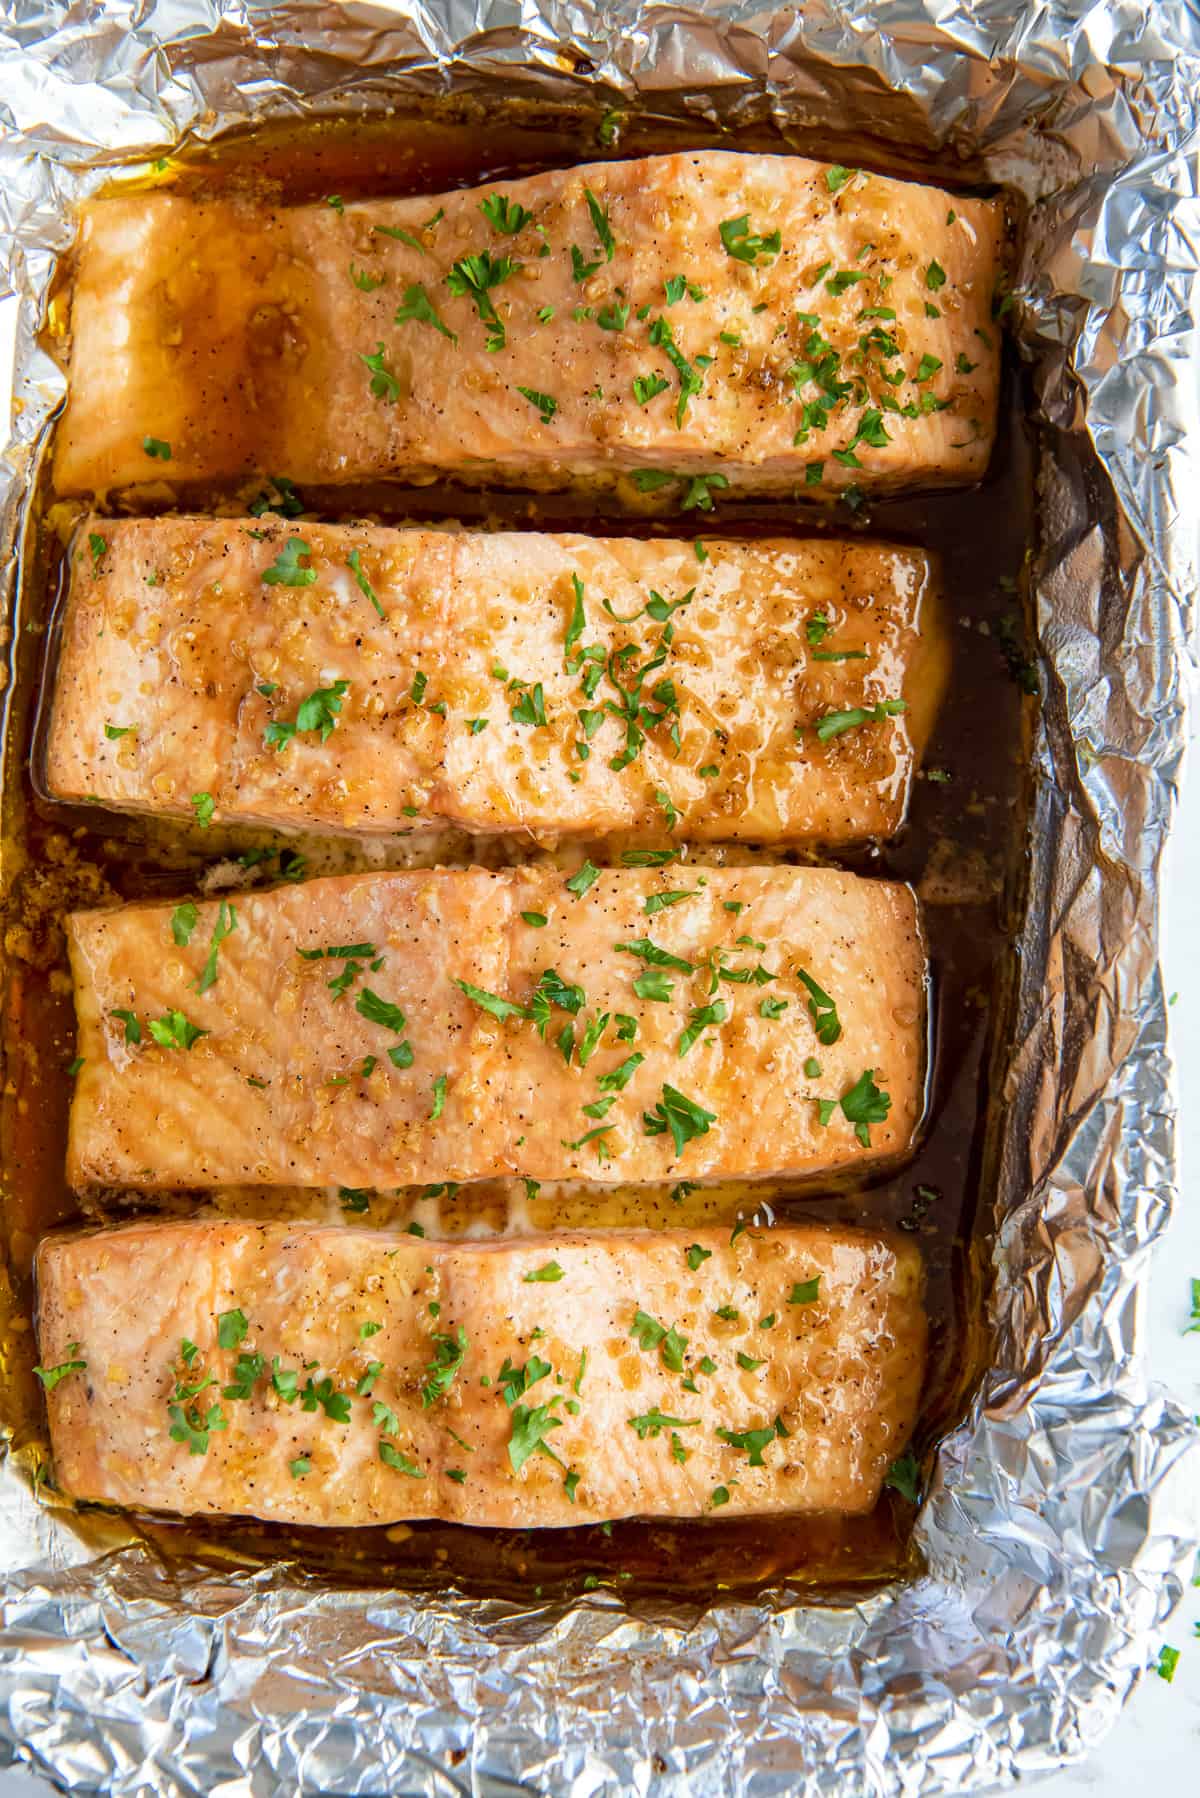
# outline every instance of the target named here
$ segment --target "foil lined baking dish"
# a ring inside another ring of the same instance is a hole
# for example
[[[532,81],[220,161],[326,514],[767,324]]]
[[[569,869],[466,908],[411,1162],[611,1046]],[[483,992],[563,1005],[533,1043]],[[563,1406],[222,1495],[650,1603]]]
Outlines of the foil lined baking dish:
[[[1027,573],[1041,695],[1029,749],[1028,858],[1008,1032],[991,1069],[995,1223],[992,1363],[966,1421],[942,1443],[914,1537],[926,1571],[846,1604],[810,1604],[795,1583],[707,1604],[603,1589],[546,1601],[332,1585],[299,1562],[166,1558],[122,1521],[50,1508],[34,1498],[21,1408],[12,1401],[2,1529],[4,1738],[65,1785],[109,1791],[555,1789],[964,1791],[1054,1765],[1094,1742],[1145,1665],[1147,1634],[1179,1595],[1197,1528],[1184,1488],[1197,1437],[1190,1419],[1146,1384],[1138,1353],[1138,1283],[1171,1201],[1171,1101],[1155,943],[1157,858],[1168,826],[1181,739],[1178,661],[1191,630],[1192,544],[1180,523],[1196,479],[1194,346],[1197,216],[1191,178],[1200,41],[1182,4],[1088,13],[968,5],[936,20],[908,1],[797,14],[726,8],[530,9],[288,6],[141,11],[14,7],[4,32],[0,204],[12,287],[21,295],[14,437],[2,486],[5,533],[32,563],[32,494],[62,376],[37,340],[76,198],[131,156],[154,160],[188,130],[203,139],[252,120],[504,95],[592,131],[610,115],[767,134],[800,150],[932,179],[999,183],[1024,213],[1012,321],[1037,408],[1037,533]]]

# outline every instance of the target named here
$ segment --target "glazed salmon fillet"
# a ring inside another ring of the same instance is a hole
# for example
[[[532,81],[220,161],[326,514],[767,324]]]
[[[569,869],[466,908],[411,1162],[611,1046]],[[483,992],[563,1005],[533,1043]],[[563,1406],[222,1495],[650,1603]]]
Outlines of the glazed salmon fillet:
[[[925,953],[915,897],[910,888],[807,867],[597,870],[587,863],[569,880],[557,870],[399,872],[345,876],[209,902],[141,903],[68,917],[80,1056],[71,1112],[67,1171],[75,1184],[178,1188],[247,1184],[370,1189],[507,1175],[637,1182],[863,1169],[908,1149],[924,1104]]]
[[[877,1500],[886,1468],[903,1450],[915,1417],[926,1352],[920,1262],[915,1247],[846,1228],[788,1226],[729,1237],[726,1230],[567,1234],[508,1242],[439,1243],[374,1232],[191,1220],[135,1225],[44,1241],[38,1253],[39,1337],[58,1488],[75,1498],[182,1513],[249,1514],[299,1525],[358,1526],[429,1517],[497,1527],[563,1526],[631,1516],[867,1512]]]
[[[385,476],[547,487],[617,483],[682,507],[707,508],[723,490],[820,492],[975,481],[986,467],[995,426],[1000,338],[991,318],[1004,224],[1000,204],[805,159],[710,150],[591,165],[432,196],[273,207],[258,197],[203,200],[165,193],[100,198],[83,209],[72,305],[68,404],[57,441],[56,482],[62,493],[96,493],[159,481],[222,481],[257,473],[328,485]]]
[[[221,821],[385,834],[440,820],[480,832],[602,833],[670,824],[679,838],[841,843],[895,832],[945,684],[948,650],[930,559],[920,552],[878,544],[768,539],[694,542],[580,537],[169,518],[117,522],[91,517],[76,539],[46,763],[46,786],[55,797],[190,817],[199,805]]]

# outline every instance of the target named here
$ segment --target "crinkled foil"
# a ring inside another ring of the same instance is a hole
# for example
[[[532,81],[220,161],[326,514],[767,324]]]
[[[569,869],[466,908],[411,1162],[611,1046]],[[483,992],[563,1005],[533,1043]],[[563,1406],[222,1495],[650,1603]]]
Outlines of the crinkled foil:
[[[14,444],[0,470],[2,524],[19,541],[30,476],[63,381],[34,340],[55,258],[71,239],[70,209],[96,159],[158,154],[189,129],[204,137],[248,118],[455,90],[516,93],[735,123],[766,118],[834,155],[848,132],[903,150],[914,173],[948,165],[1005,184],[1028,202],[1014,321],[1042,419],[1034,596],[1043,693],[1032,749],[1031,862],[1012,1038],[994,1077],[1000,1176],[995,1197],[995,1363],[967,1421],[944,1444],[917,1530],[927,1573],[849,1608],[805,1607],[791,1591],[694,1610],[597,1593],[550,1605],[320,1589],[291,1566],[250,1573],[167,1567],[118,1524],[106,1538],[37,1502],[11,1460],[2,1472],[0,1739],[64,1786],[116,1794],[423,1793],[959,1794],[1056,1766],[1096,1743],[1147,1666],[1149,1635],[1177,1600],[1194,1545],[1195,1428],[1147,1379],[1142,1356],[1142,1279],[1172,1203],[1173,1125],[1157,947],[1157,865],[1173,808],[1182,739],[1181,665],[1190,631],[1200,447],[1195,326],[1200,209],[1196,193],[1200,24],[1180,0],[811,0],[805,9],[480,0],[267,6],[231,0],[9,0],[0,11],[0,227],[20,308]]]

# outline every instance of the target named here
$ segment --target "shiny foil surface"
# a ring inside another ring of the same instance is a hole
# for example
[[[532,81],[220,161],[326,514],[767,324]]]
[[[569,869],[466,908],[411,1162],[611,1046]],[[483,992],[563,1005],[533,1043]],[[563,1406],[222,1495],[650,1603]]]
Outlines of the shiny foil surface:
[[[1173,1201],[1172,1097],[1157,953],[1158,859],[1171,821],[1182,740],[1181,666],[1192,630],[1200,456],[1196,335],[1200,25],[1183,0],[822,0],[797,8],[441,0],[427,5],[9,0],[0,6],[0,244],[20,307],[12,446],[0,466],[0,528],[10,589],[47,422],[63,393],[62,375],[36,342],[58,254],[71,243],[71,206],[115,165],[251,119],[384,106],[446,91],[723,123],[772,122],[800,147],[831,158],[883,145],[892,172],[1000,183],[1023,213],[1012,323],[1038,407],[1038,532],[1027,571],[1042,696],[1030,747],[1029,856],[1009,1037],[992,1070],[995,1359],[966,1421],[941,1445],[916,1530],[924,1573],[849,1606],[804,1604],[793,1589],[698,1607],[592,1591],[572,1601],[524,1602],[321,1586],[299,1567],[165,1563],[128,1523],[40,1504],[16,1452],[0,1471],[0,1738],[68,1789],[118,1794],[420,1793],[961,1794],[1049,1769],[1094,1746],[1147,1666],[1151,1637],[1192,1572],[1198,1437],[1192,1418],[1146,1382],[1140,1283]]]

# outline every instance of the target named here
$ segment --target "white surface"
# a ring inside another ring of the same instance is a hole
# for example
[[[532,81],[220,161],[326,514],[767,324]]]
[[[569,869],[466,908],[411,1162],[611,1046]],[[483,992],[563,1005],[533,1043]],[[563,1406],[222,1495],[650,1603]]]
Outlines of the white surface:
[[[1200,937],[1194,929],[1200,878],[1200,705],[1193,705],[1193,763],[1173,841],[1166,886],[1165,989],[1179,997],[1170,1010],[1171,1042],[1177,1065],[1180,1102],[1181,1188],[1192,1200],[1183,1199],[1155,1259],[1149,1294],[1149,1336],[1152,1374],[1186,1404],[1200,1410],[1200,1333],[1183,1335],[1190,1311],[1190,1275],[1200,1276]],[[1037,1783],[1046,1798],[1123,1798],[1147,1783],[1182,1798],[1200,1788],[1200,1587],[1191,1590],[1158,1639],[1182,1650],[1172,1685],[1150,1673],[1126,1708],[1116,1728],[1088,1761]],[[48,1786],[20,1769],[0,1770],[0,1798],[46,1798]],[[0,396],[8,393],[14,307],[0,301]]]

